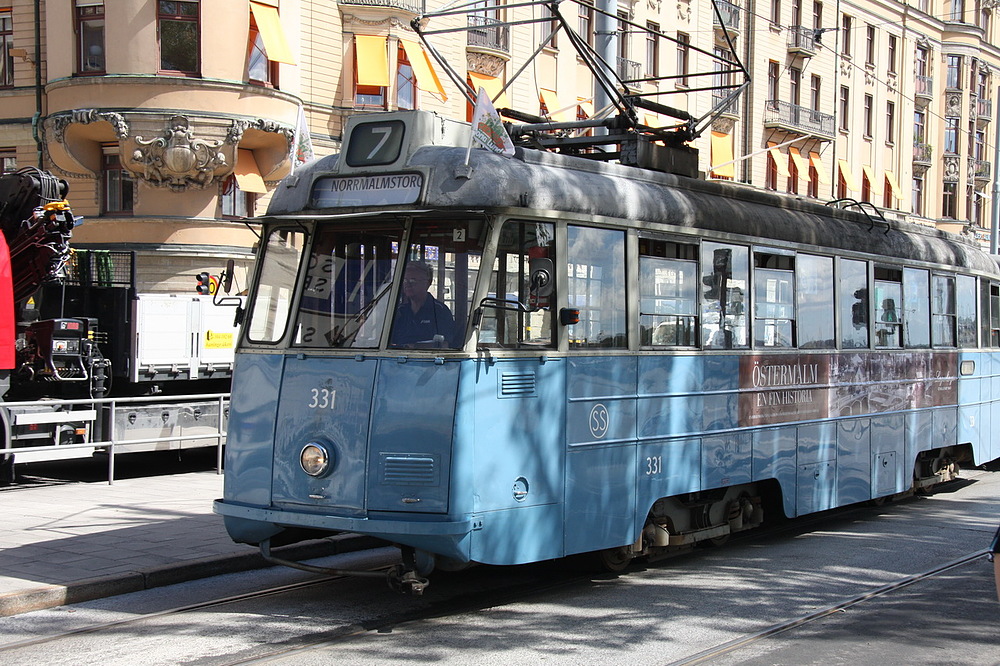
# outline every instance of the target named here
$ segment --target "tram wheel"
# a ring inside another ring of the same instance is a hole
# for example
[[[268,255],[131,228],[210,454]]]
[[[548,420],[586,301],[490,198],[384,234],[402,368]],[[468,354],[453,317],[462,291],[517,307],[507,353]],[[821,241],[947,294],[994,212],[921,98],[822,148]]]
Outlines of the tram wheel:
[[[630,550],[628,546],[623,546],[594,552],[593,554],[596,566],[599,570],[610,573],[619,573],[625,570],[631,562],[632,558]]]
[[[5,456],[0,456],[0,486],[6,486],[13,485],[15,481],[14,457],[10,455]]]

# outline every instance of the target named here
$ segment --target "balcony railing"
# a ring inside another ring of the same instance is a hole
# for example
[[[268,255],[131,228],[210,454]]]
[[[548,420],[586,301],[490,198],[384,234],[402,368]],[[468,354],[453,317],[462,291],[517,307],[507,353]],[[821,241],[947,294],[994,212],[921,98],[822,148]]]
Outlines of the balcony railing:
[[[929,165],[931,163],[933,151],[933,147],[931,144],[915,142],[913,145],[913,162],[916,163]]]
[[[633,81],[642,78],[642,67],[641,63],[624,58],[618,56],[617,61],[617,72],[619,77],[624,81]],[[638,83],[627,83],[629,87],[637,88],[642,85]]]
[[[969,170],[975,180],[990,180],[991,174],[991,162],[984,160],[969,158]]]
[[[737,31],[740,29],[740,18],[742,9],[739,6],[724,0],[720,0],[715,3],[722,18],[721,25],[730,30]],[[713,11],[713,24],[719,27],[719,16],[716,16]]]
[[[741,114],[739,108],[740,96],[724,104],[725,99],[731,91],[727,90],[714,90],[712,94],[713,98],[713,108],[718,109],[721,105],[725,104],[721,109],[722,114],[737,116]]]
[[[789,29],[787,49],[791,52],[795,52],[810,57],[816,54],[815,37],[815,30],[801,26],[791,26]]]
[[[765,104],[764,121],[765,127],[774,128],[805,134],[815,134],[832,138],[834,134],[835,120],[833,115],[824,113],[798,105],[783,101],[775,100],[770,100]]]
[[[468,20],[468,45],[480,47],[498,51],[509,52],[509,25],[503,24],[496,19],[477,15],[469,15]]]
[[[933,77],[919,75],[915,75],[915,86],[914,91],[915,95],[929,98],[933,97],[933,85],[934,81]]]
[[[977,114],[978,118],[983,120],[992,118],[992,100],[980,98],[977,101]]]

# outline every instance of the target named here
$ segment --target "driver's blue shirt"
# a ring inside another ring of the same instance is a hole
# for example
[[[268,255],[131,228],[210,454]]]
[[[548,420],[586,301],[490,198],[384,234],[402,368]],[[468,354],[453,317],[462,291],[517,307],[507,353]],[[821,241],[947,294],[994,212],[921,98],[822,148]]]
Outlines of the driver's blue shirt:
[[[442,346],[448,347],[453,346],[452,339],[454,331],[454,321],[451,310],[428,293],[426,300],[418,311],[414,312],[409,302],[404,302],[397,307],[391,339],[391,346],[403,346],[433,342],[436,335],[444,336]]]

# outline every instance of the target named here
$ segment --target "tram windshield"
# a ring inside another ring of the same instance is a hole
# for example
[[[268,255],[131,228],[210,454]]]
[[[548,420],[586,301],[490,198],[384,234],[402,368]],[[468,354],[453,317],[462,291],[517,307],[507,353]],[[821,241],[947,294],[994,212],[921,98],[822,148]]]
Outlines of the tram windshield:
[[[464,345],[472,295],[480,266],[485,225],[481,219],[414,219],[406,246],[406,222],[400,219],[378,222],[367,219],[316,225],[312,242],[307,244],[302,232],[291,232],[295,238],[290,243],[288,230],[274,230],[265,245],[258,296],[252,305],[248,339],[255,342],[277,342],[282,336],[297,264],[305,263],[297,312],[292,312],[292,344],[299,347],[322,348],[378,348],[387,329],[389,347],[456,349]]]

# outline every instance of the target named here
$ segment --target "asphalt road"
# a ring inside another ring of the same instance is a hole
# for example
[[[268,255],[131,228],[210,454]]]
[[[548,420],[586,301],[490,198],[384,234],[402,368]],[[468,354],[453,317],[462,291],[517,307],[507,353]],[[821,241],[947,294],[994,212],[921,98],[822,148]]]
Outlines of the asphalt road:
[[[647,566],[638,566],[620,576],[588,577],[558,584],[561,564],[501,569],[482,567],[461,573],[437,575],[423,598],[399,597],[376,579],[333,581],[263,597],[154,616],[141,616],[260,587],[311,579],[310,575],[281,570],[233,575],[0,620],[0,662],[11,664],[205,664],[265,663],[287,665],[324,664],[574,664],[885,664],[1000,664],[1000,610],[990,566],[982,556],[1000,519],[1000,472],[972,471],[950,490],[881,507],[864,507],[826,514],[820,521],[788,522],[780,532],[744,539]],[[12,650],[3,646],[33,638],[43,641]],[[498,601],[496,589],[512,591]],[[112,621],[120,624],[83,631]]]

